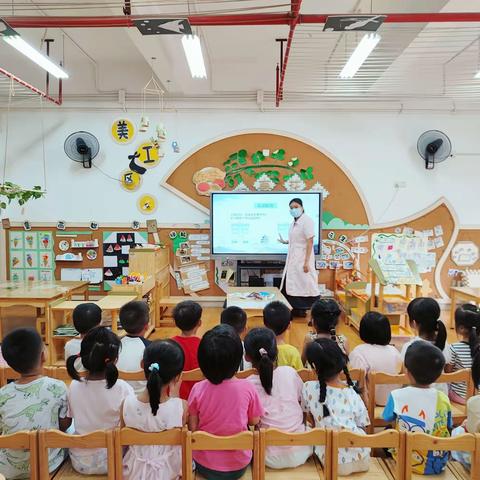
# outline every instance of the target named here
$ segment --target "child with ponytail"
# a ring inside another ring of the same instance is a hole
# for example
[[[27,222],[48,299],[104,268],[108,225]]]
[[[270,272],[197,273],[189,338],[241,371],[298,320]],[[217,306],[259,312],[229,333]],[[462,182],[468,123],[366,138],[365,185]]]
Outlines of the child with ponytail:
[[[313,305],[311,310],[312,324],[314,328],[314,332],[307,333],[304,343],[302,355],[302,361],[304,365],[306,362],[306,345],[317,338],[329,338],[337,342],[344,354],[348,356],[349,352],[348,339],[343,335],[337,335],[336,330],[342,310],[337,302],[332,299],[318,299]]]
[[[142,364],[147,382],[146,389],[137,395],[131,395],[126,398],[123,405],[122,414],[124,425],[145,432],[158,432],[184,426],[187,420],[187,402],[179,398],[179,393],[181,382],[181,375],[185,360],[184,352],[179,344],[172,340],[160,340],[152,343],[145,348]],[[136,446],[130,446],[123,460],[123,480],[170,480],[179,479],[182,474],[182,456],[181,447],[167,446]]]
[[[450,345],[450,361],[446,368],[446,372],[454,372],[458,370],[466,368],[470,369],[475,362],[480,369],[480,311],[477,306],[470,304],[466,304],[457,308],[455,312],[455,328],[459,341]],[[456,403],[465,404],[465,400],[467,389],[465,382],[450,384],[449,399]]]
[[[345,355],[336,342],[330,339],[318,338],[306,346],[306,356],[308,363],[316,370],[318,381],[311,381],[304,384],[302,393],[305,409],[312,417],[316,427],[337,430],[349,430],[355,433],[365,434],[363,429],[370,424],[367,410],[360,396],[349,375]],[[350,448],[338,450],[338,472],[342,477],[357,472],[369,471],[370,448]],[[319,446],[314,449],[321,463],[325,466],[325,447]],[[347,384],[340,380],[340,375],[343,371],[347,379]]]
[[[118,371],[116,367],[120,346],[120,340],[112,331],[104,327],[97,327],[90,330],[82,340],[80,354],[70,356],[67,360],[67,371],[73,380],[68,390],[68,400],[70,415],[74,420],[75,433],[80,435],[90,433],[96,430],[104,430],[116,428],[120,425],[120,418],[121,406],[125,398],[134,392],[132,387],[122,380],[118,380]],[[106,449],[70,449],[70,456],[73,468],[79,473],[88,475],[101,474],[107,474],[107,454]],[[87,373],[85,378],[80,378],[75,366],[79,357]]]
[[[250,376],[248,379],[256,389],[265,412],[260,418],[260,428],[273,428],[292,433],[305,431],[302,406],[300,406],[303,383],[296,370],[289,366],[277,366],[277,359],[278,353],[275,335],[272,331],[266,328],[253,328],[246,336],[244,342],[247,361],[251,362],[259,374]],[[289,468],[295,468],[305,463],[312,453],[312,448],[307,446],[294,446],[290,447],[267,447],[265,461],[268,467],[276,469]]]

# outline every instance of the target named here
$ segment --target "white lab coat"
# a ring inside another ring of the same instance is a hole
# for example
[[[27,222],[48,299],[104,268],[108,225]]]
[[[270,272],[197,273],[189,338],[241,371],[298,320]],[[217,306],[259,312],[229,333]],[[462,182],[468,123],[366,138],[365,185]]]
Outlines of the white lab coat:
[[[307,240],[315,236],[314,222],[309,216],[304,213],[295,221],[292,224],[289,231],[289,247],[281,287],[285,284],[286,292],[289,296],[310,297],[315,297],[319,296],[318,275],[315,266],[315,259],[314,252],[311,253],[309,261],[309,270],[306,274],[303,269],[306,254]]]

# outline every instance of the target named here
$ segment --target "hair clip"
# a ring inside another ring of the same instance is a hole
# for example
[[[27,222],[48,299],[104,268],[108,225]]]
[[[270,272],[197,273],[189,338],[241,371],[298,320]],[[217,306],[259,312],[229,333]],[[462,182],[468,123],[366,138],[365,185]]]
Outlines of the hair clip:
[[[268,353],[264,348],[260,348],[259,351],[260,356],[267,356],[268,354]]]
[[[159,367],[158,363],[152,363],[148,368],[148,369],[150,372],[157,371],[157,372],[159,371]]]

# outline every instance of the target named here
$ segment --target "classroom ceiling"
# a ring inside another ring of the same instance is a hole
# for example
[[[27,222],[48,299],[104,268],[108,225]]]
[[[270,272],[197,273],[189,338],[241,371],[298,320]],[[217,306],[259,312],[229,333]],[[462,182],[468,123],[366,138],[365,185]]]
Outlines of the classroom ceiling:
[[[113,28],[17,29],[25,39],[39,48],[44,38],[54,38],[53,57],[58,61],[63,58],[70,77],[62,86],[66,101],[118,101],[118,90],[125,90],[127,100],[139,101],[143,88],[153,73],[164,89],[167,101],[200,101],[218,105],[234,102],[256,102],[258,90],[262,92],[266,106],[273,106],[275,97],[275,71],[279,58],[278,38],[288,38],[289,25],[227,26],[194,27],[202,42],[208,75],[208,79],[191,79],[179,36],[142,36],[136,28]],[[343,80],[337,76],[363,34],[356,32],[323,32],[323,24],[301,24],[296,27],[285,77],[283,106],[337,101],[371,103],[394,101],[398,104],[428,100],[450,102],[454,109],[456,102],[480,102],[480,80],[473,77],[480,68],[480,23],[386,23],[378,30],[383,39],[353,79]],[[303,0],[300,14],[353,13],[480,12],[480,0]],[[132,15],[162,15],[268,13],[289,11],[291,2],[285,0],[132,0]],[[123,0],[86,1],[72,0],[0,0],[0,16],[43,16],[122,15]],[[0,43],[0,66],[41,89],[45,87],[45,73],[2,41]],[[10,82],[0,81],[0,95],[3,104],[10,89]],[[155,107],[158,101],[156,96],[148,96],[149,104]]]

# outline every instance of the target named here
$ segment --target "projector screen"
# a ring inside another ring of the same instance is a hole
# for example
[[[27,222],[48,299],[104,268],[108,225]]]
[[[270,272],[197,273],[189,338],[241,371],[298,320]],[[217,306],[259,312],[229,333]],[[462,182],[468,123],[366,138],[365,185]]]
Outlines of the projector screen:
[[[287,255],[288,246],[277,241],[280,235],[287,241],[290,226],[294,220],[289,211],[289,202],[294,198],[300,198],[303,202],[305,213],[313,219],[315,226],[314,251],[315,255],[319,254],[319,240],[321,236],[321,193],[317,192],[300,193],[296,192],[260,193],[252,192],[211,192],[210,222],[211,226],[211,251],[213,255],[231,255],[236,256],[249,255]]]

